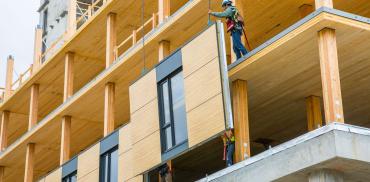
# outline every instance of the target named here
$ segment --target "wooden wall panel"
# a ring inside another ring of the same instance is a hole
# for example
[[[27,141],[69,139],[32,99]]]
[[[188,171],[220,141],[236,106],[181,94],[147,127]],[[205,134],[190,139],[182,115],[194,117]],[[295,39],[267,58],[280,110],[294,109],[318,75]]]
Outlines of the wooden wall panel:
[[[187,115],[187,123],[189,147],[191,147],[221,132],[225,129],[225,121],[223,103],[221,78],[221,74],[218,53],[216,27],[211,27],[185,46],[182,50],[182,57],[184,77],[185,96],[185,100]]]
[[[123,127],[119,130],[119,154],[121,154],[128,151],[128,150],[132,149],[131,134],[131,123],[129,123]]]
[[[193,109],[218,94],[222,92],[218,58],[216,58],[192,74],[185,78],[184,84],[185,90],[186,104],[186,108],[187,112]]]
[[[118,180],[121,181],[126,181],[134,176],[133,165],[134,167],[133,158],[133,150],[130,150],[126,152],[122,154],[121,153],[119,157],[118,176]]]
[[[51,173],[47,176],[45,178],[45,182],[57,182],[61,181],[62,177],[62,169],[60,168],[56,170]]]
[[[150,71],[150,72],[130,86],[129,90],[130,94],[130,112],[133,113],[157,97],[157,89],[156,78],[156,74],[155,70]]]
[[[161,152],[160,137],[160,133],[161,132],[157,131],[134,145],[133,148],[133,155],[134,163],[133,161],[134,171],[134,175],[140,174],[145,171],[161,163]]]
[[[77,171],[78,169],[77,177],[79,182],[82,181],[87,181],[91,182],[95,181],[99,181],[99,166],[100,148],[100,144],[96,144],[96,145],[92,147],[78,156],[78,162]]]
[[[159,119],[158,106],[158,102],[156,98],[141,108],[131,115],[131,119],[132,133],[131,135],[132,139],[131,139],[133,144],[134,144],[157,131],[159,131]]]
[[[191,147],[202,142],[215,135],[225,130],[224,113],[222,98],[222,94],[218,94],[218,95],[200,106],[196,108],[187,114],[188,128],[189,143],[189,147]]]
[[[182,49],[183,65],[183,69],[184,77],[186,77],[206,64],[210,61],[217,57],[218,57],[218,48],[217,44],[216,29],[214,25],[213,27],[209,29],[202,33],[202,35],[197,37],[185,46]]]

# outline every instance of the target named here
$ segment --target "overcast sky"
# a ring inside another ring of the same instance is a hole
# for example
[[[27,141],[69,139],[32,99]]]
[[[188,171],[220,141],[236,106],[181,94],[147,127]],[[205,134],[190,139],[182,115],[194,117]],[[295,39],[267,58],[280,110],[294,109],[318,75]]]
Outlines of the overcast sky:
[[[39,15],[37,11],[40,4],[40,0],[1,0],[0,23],[0,87],[4,87],[5,83],[6,66],[6,62],[8,55],[13,55],[15,59],[15,70],[17,74],[19,74],[25,71],[33,61],[34,32],[35,28],[39,21]],[[13,82],[18,78],[14,73]]]

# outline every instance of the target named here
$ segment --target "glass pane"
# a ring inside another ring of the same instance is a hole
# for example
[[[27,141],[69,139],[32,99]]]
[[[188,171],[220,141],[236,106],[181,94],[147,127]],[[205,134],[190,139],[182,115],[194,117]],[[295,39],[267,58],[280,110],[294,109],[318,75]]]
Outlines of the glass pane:
[[[70,181],[73,182],[77,182],[77,175],[74,175],[72,176]]]
[[[170,102],[168,90],[168,82],[164,82],[162,85],[162,87],[163,107],[164,120],[164,124],[166,124],[170,122],[170,104],[169,104]]]
[[[108,174],[109,174],[108,172],[109,160],[108,160],[109,158],[107,154],[106,153],[103,157],[102,155],[102,169],[101,167],[102,171],[102,182],[108,182]]]
[[[176,144],[178,144],[186,140],[188,136],[187,135],[186,117],[186,113],[184,99],[184,85],[183,81],[184,81],[182,72],[178,73],[178,74],[171,78],[171,86],[172,100],[173,110],[174,122],[175,134]]]
[[[118,150],[116,150],[112,152],[110,158],[111,162],[110,171],[110,182],[118,182]]]
[[[165,129],[166,144],[166,149],[170,149],[173,145],[172,144],[172,136],[171,127],[169,127]]]

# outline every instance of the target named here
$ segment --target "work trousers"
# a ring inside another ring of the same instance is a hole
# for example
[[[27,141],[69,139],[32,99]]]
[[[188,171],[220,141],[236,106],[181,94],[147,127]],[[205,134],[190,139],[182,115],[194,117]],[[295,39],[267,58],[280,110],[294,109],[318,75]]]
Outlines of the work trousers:
[[[227,147],[226,151],[227,149],[226,158],[226,163],[227,167],[232,166],[233,164],[233,157],[235,149],[235,143],[228,143]]]
[[[241,58],[243,56],[241,55],[246,55],[248,52],[242,43],[241,39],[242,33],[242,31],[240,30],[233,30],[231,33],[232,38],[233,42],[233,49],[237,58],[237,60]]]

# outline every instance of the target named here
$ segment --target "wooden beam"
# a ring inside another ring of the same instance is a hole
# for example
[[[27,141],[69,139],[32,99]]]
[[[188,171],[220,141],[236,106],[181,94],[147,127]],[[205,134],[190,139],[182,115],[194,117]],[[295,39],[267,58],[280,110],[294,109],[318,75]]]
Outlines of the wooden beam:
[[[7,147],[7,143],[8,137],[7,139],[8,131],[7,133],[8,127],[8,126],[10,118],[10,112],[8,111],[3,111],[2,113],[1,124],[0,141],[0,151],[2,151]]]
[[[305,17],[314,11],[314,7],[312,5],[308,4],[303,4],[303,5],[299,7],[299,12],[301,16],[301,18],[304,18]]]
[[[321,74],[323,93],[324,106],[325,118],[327,124],[333,122],[344,122],[343,110],[342,101],[340,80],[338,64],[338,60],[336,38],[336,34],[334,29],[326,28],[318,32],[318,38],[319,50],[320,62]]]
[[[306,107],[307,117],[308,127],[308,131],[311,131],[316,129],[322,126],[323,124],[320,102],[320,97],[316,96],[310,96],[306,98]]]
[[[315,0],[315,5],[316,9],[318,9],[322,7],[334,8],[333,7],[333,0]]]
[[[9,56],[7,60],[6,78],[5,83],[5,99],[9,98],[11,95],[13,91],[12,88],[13,80],[14,64],[14,58],[11,56]]]
[[[4,178],[5,180],[5,167],[4,166],[0,166],[0,182],[5,182]]]
[[[170,55],[170,42],[165,40],[163,40],[159,42],[159,49],[158,58],[158,62],[160,62],[168,56]]]
[[[74,61],[74,53],[68,52],[65,56],[65,64],[64,81],[64,91],[63,100],[64,102],[70,97],[73,95],[73,87],[74,73],[73,69]]]
[[[68,38],[71,38],[75,33],[77,29],[77,0],[68,0],[68,20],[67,28]]]
[[[164,22],[164,20],[170,16],[170,0],[158,0],[158,18],[159,24],[163,22]]]
[[[30,143],[27,145],[26,158],[25,165],[24,182],[33,182],[34,164],[35,146],[35,144],[34,143]]]
[[[30,101],[29,116],[29,121],[28,130],[31,130],[33,126],[35,126],[37,124],[38,114],[38,101],[39,89],[39,85],[37,84],[33,84],[31,87]]]
[[[104,136],[106,136],[110,134],[110,133],[114,131],[114,122],[115,114],[114,116],[115,111],[114,107],[115,103],[115,83],[112,83],[110,82],[105,85],[105,94],[104,113]]]
[[[60,161],[60,165],[64,164],[66,162],[70,159],[70,151],[71,133],[71,127],[72,117],[70,116],[64,116],[62,119],[62,127],[61,140],[61,144]]]
[[[233,112],[234,122],[235,149],[235,162],[239,162],[244,160],[250,157],[251,153],[250,152],[250,144],[249,127],[248,104],[247,81],[243,80],[237,80],[232,83]]]
[[[115,54],[114,52],[116,45],[116,14],[114,13],[109,13],[107,17],[107,28],[106,47],[106,68],[108,68],[113,62],[115,58]]]
[[[37,26],[37,28],[35,30],[34,50],[33,65],[33,72],[37,71],[41,64],[41,60],[42,50],[42,35],[43,31],[41,27],[39,26]]]

